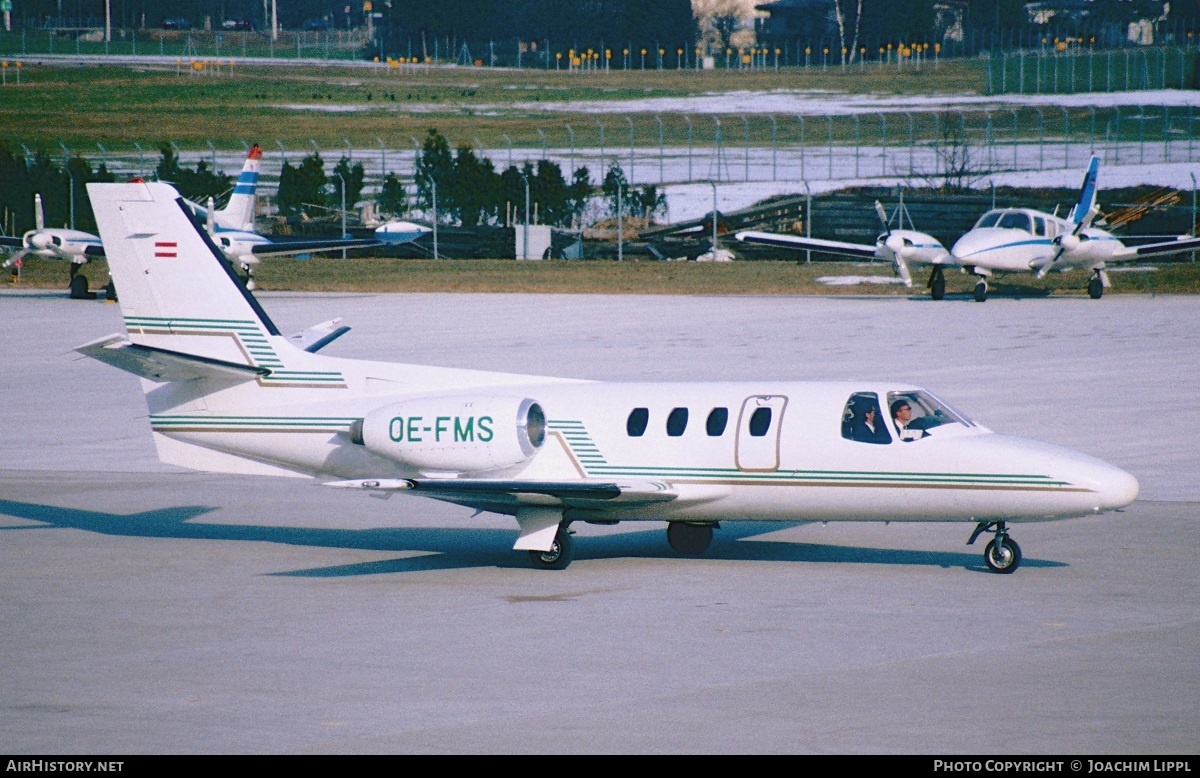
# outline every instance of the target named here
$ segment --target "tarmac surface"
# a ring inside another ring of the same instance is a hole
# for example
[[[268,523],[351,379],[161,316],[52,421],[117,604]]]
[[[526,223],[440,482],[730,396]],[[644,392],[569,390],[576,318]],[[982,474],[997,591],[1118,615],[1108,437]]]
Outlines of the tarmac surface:
[[[1123,513],[1013,528],[1026,559],[1013,576],[989,574],[967,524],[724,524],[704,558],[680,559],[667,546],[662,523],[578,528],[575,562],[565,571],[535,571],[511,546],[517,532],[513,520],[403,495],[385,501],[299,481],[190,473],[157,462],[139,384],[132,376],[72,353],[75,346],[122,329],[118,306],[47,292],[0,291],[0,454],[0,752],[15,754],[334,753],[881,753],[1016,755],[1194,754],[1200,738],[1200,524],[1200,411],[1193,395],[1200,361],[1200,296],[930,301],[926,298],[263,294],[263,304],[285,334],[340,315],[355,330],[326,349],[331,354],[586,378],[672,380],[889,378],[925,386],[990,428],[1077,448],[1127,469],[1141,481],[1141,498]]]

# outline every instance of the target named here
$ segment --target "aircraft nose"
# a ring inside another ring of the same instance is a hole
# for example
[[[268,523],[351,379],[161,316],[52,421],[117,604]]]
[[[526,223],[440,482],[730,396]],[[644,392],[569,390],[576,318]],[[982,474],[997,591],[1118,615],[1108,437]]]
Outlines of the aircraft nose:
[[[1092,511],[1101,512],[1119,509],[1129,505],[1137,498],[1140,488],[1138,481],[1133,475],[1115,466],[1087,456],[1076,464],[1075,482],[1088,488],[1092,493]]]
[[[1100,490],[1101,500],[1100,510],[1113,510],[1127,506],[1133,502],[1138,496],[1140,489],[1139,483],[1133,475],[1116,467],[1110,466],[1110,472],[1104,476],[1104,483]]]

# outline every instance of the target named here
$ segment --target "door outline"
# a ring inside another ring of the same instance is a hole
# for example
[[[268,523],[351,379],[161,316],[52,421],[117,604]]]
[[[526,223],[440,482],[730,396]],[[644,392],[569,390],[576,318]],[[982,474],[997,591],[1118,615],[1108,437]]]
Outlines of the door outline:
[[[788,398],[782,395],[754,395],[744,399],[739,412],[735,444],[735,465],[741,471],[768,472],[779,470],[780,442],[783,416],[786,409]],[[750,418],[754,411],[764,407],[770,408],[772,413],[770,426],[763,437],[750,436],[748,429]]]

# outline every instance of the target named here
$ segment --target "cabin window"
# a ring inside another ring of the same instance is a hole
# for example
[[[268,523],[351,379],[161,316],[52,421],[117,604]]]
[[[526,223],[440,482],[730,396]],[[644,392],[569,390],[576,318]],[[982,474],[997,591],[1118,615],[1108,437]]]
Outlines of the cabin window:
[[[748,428],[749,434],[753,437],[762,437],[766,435],[770,427],[772,418],[772,410],[768,407],[760,407],[753,412],[749,421]]]
[[[997,226],[1001,228],[1018,229],[1030,233],[1032,229],[1030,219],[1028,214],[1021,212],[1008,212],[1003,214]]]
[[[1036,235],[1042,236],[1046,235],[1046,224],[1044,218],[1035,215],[1033,218],[1035,228],[1034,233]]]
[[[903,441],[911,441],[930,436],[930,431],[945,426],[958,425],[968,427],[975,426],[973,421],[927,392],[923,391],[905,391],[901,392],[889,392],[887,396],[889,419],[898,438]]]
[[[706,420],[706,429],[708,436],[717,437],[722,436],[727,426],[728,418],[728,409],[724,407],[717,407],[712,409]]]
[[[668,416],[666,426],[666,430],[669,437],[678,437],[682,436],[687,426],[688,418],[688,408],[679,407],[673,409]]]
[[[892,439],[887,422],[881,411],[877,394],[872,392],[861,392],[851,395],[843,411],[842,434],[844,438],[859,442],[877,444],[889,444]]]
[[[630,437],[640,437],[645,433],[648,423],[648,409],[644,407],[640,407],[632,410],[629,415],[627,421],[627,432]]]

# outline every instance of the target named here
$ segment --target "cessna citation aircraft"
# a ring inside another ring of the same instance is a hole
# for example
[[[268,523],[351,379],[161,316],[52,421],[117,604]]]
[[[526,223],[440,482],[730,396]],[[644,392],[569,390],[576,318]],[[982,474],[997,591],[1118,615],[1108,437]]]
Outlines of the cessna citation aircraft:
[[[1012,573],[1022,556],[1007,527],[1013,522],[1064,519],[1119,509],[1136,499],[1139,484],[1128,472],[1069,449],[993,433],[920,387],[886,382],[609,383],[337,358],[316,353],[326,338],[299,349],[281,334],[171,186],[160,183],[91,184],[87,187],[116,282],[127,335],[111,335],[79,347],[79,352],[141,376],[159,457],[165,462],[212,472],[314,477],[346,489],[409,493],[515,517],[519,529],[514,549],[528,551],[535,567],[563,568],[572,560],[572,522],[668,521],[667,540],[679,554],[705,552],[719,523],[741,520],[959,521],[973,524],[972,540],[991,532],[983,559],[994,572]]]
[[[898,242],[882,234],[875,247],[760,233],[741,233],[736,237],[747,241],[859,257],[892,259],[899,275],[911,286],[905,262],[931,264],[932,268],[928,285],[934,300],[944,297],[944,267],[955,266],[978,277],[973,298],[980,302],[986,301],[988,289],[987,279],[996,273],[1035,273],[1039,279],[1051,272],[1079,268],[1093,271],[1087,289],[1091,298],[1098,300],[1110,285],[1106,263],[1139,260],[1200,249],[1200,237],[1182,236],[1171,240],[1128,247],[1109,232],[1090,226],[1099,214],[1096,204],[1096,182],[1100,159],[1093,157],[1086,173],[1078,201],[1067,218],[1026,208],[993,209],[981,216],[972,229],[957,240],[947,255],[939,254],[933,260],[919,250],[923,240],[937,242],[922,233],[907,234]]]

